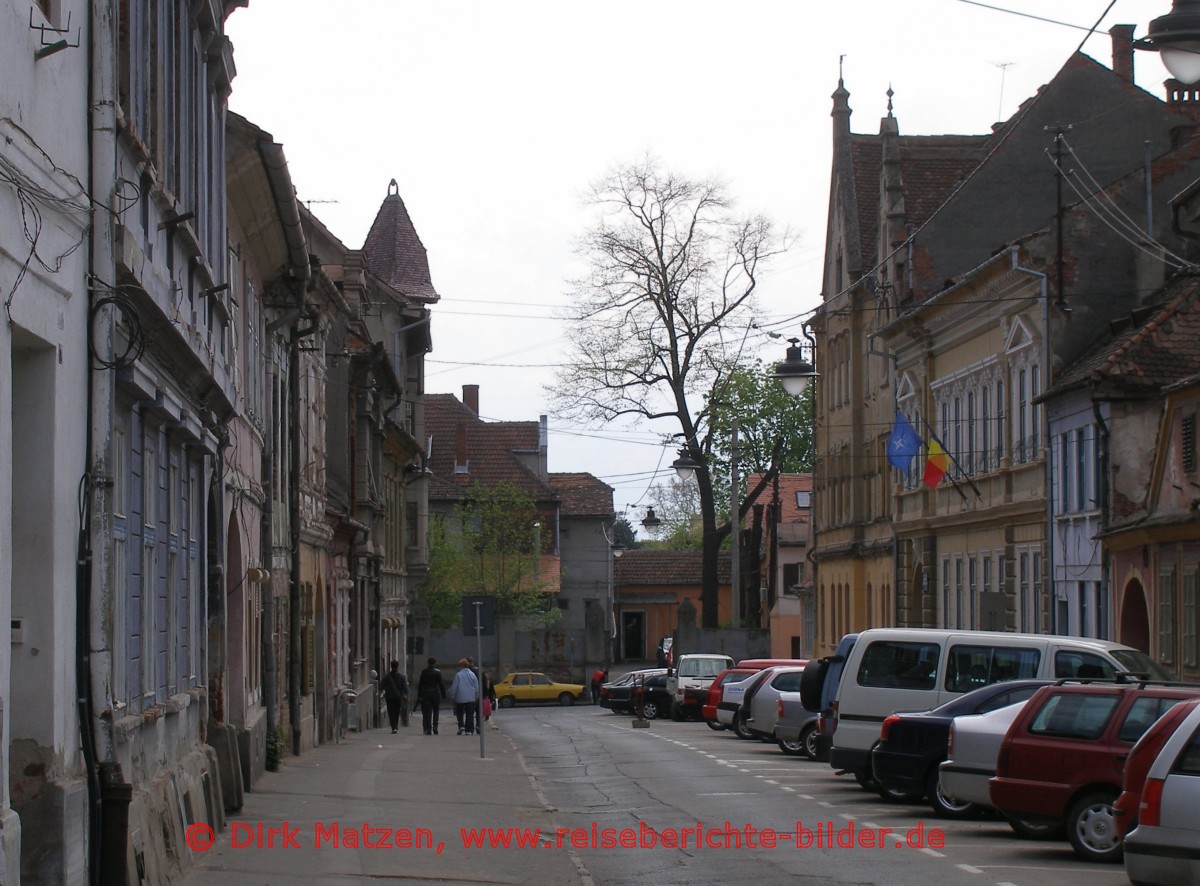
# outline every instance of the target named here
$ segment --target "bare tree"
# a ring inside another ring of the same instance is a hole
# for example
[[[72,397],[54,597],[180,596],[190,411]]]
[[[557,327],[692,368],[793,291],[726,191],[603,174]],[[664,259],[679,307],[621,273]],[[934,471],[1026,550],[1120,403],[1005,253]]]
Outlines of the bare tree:
[[[599,215],[596,225],[582,237],[578,251],[590,268],[587,276],[573,282],[574,314],[565,320],[576,359],[563,368],[550,391],[556,413],[601,424],[630,416],[674,423],[684,451],[701,465],[696,473],[703,527],[702,625],[717,627],[717,567],[719,546],[729,526],[717,527],[709,458],[712,448],[707,404],[738,363],[751,319],[752,300],[763,263],[786,247],[763,216],[735,217],[723,185],[712,181],[694,181],[662,170],[654,159],[647,160],[617,168],[592,188],[592,201]]]

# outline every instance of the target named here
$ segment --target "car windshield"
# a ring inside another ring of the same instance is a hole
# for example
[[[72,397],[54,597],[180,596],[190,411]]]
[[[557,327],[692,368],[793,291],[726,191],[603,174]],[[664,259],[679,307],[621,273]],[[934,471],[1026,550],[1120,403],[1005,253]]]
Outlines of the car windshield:
[[[683,677],[703,677],[714,678],[729,665],[725,659],[709,658],[685,658],[679,663],[678,676]]]
[[[1176,678],[1156,663],[1144,653],[1137,650],[1127,649],[1112,649],[1111,654],[1127,671],[1149,679],[1172,681]]]

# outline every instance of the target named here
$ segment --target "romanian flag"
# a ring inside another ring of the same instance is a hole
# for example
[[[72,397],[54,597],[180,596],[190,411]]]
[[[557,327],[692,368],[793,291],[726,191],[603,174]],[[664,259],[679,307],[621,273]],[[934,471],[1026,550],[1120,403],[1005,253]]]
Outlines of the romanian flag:
[[[950,457],[937,439],[932,434],[928,446],[928,453],[923,475],[923,482],[931,488],[937,488],[950,466]]]

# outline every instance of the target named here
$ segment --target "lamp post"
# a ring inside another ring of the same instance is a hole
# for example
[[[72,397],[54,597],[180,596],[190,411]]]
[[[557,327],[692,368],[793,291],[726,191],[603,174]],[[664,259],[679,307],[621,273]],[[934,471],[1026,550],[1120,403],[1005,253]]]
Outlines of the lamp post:
[[[773,375],[790,395],[797,397],[802,396],[810,381],[817,378],[818,374],[813,364],[804,359],[803,349],[800,345],[800,338],[788,338],[790,344],[787,350],[785,359],[776,365]],[[809,331],[809,325],[805,322],[802,326],[802,334],[808,341],[810,354],[815,354],[815,342]]]
[[[1134,42],[1134,48],[1159,52],[1162,62],[1173,78],[1186,86],[1200,82],[1200,0],[1173,0],[1171,12],[1150,22],[1148,36]]]

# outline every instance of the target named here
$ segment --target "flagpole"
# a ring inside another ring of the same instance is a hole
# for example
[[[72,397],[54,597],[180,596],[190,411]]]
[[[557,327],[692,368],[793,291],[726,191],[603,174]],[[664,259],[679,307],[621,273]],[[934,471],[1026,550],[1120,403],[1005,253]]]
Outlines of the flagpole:
[[[919,418],[929,434],[949,457],[954,465],[970,485],[978,498],[983,498],[981,492],[971,477],[964,470],[954,454],[943,443],[922,414]],[[952,484],[966,502],[968,498],[952,475],[949,475]]]

